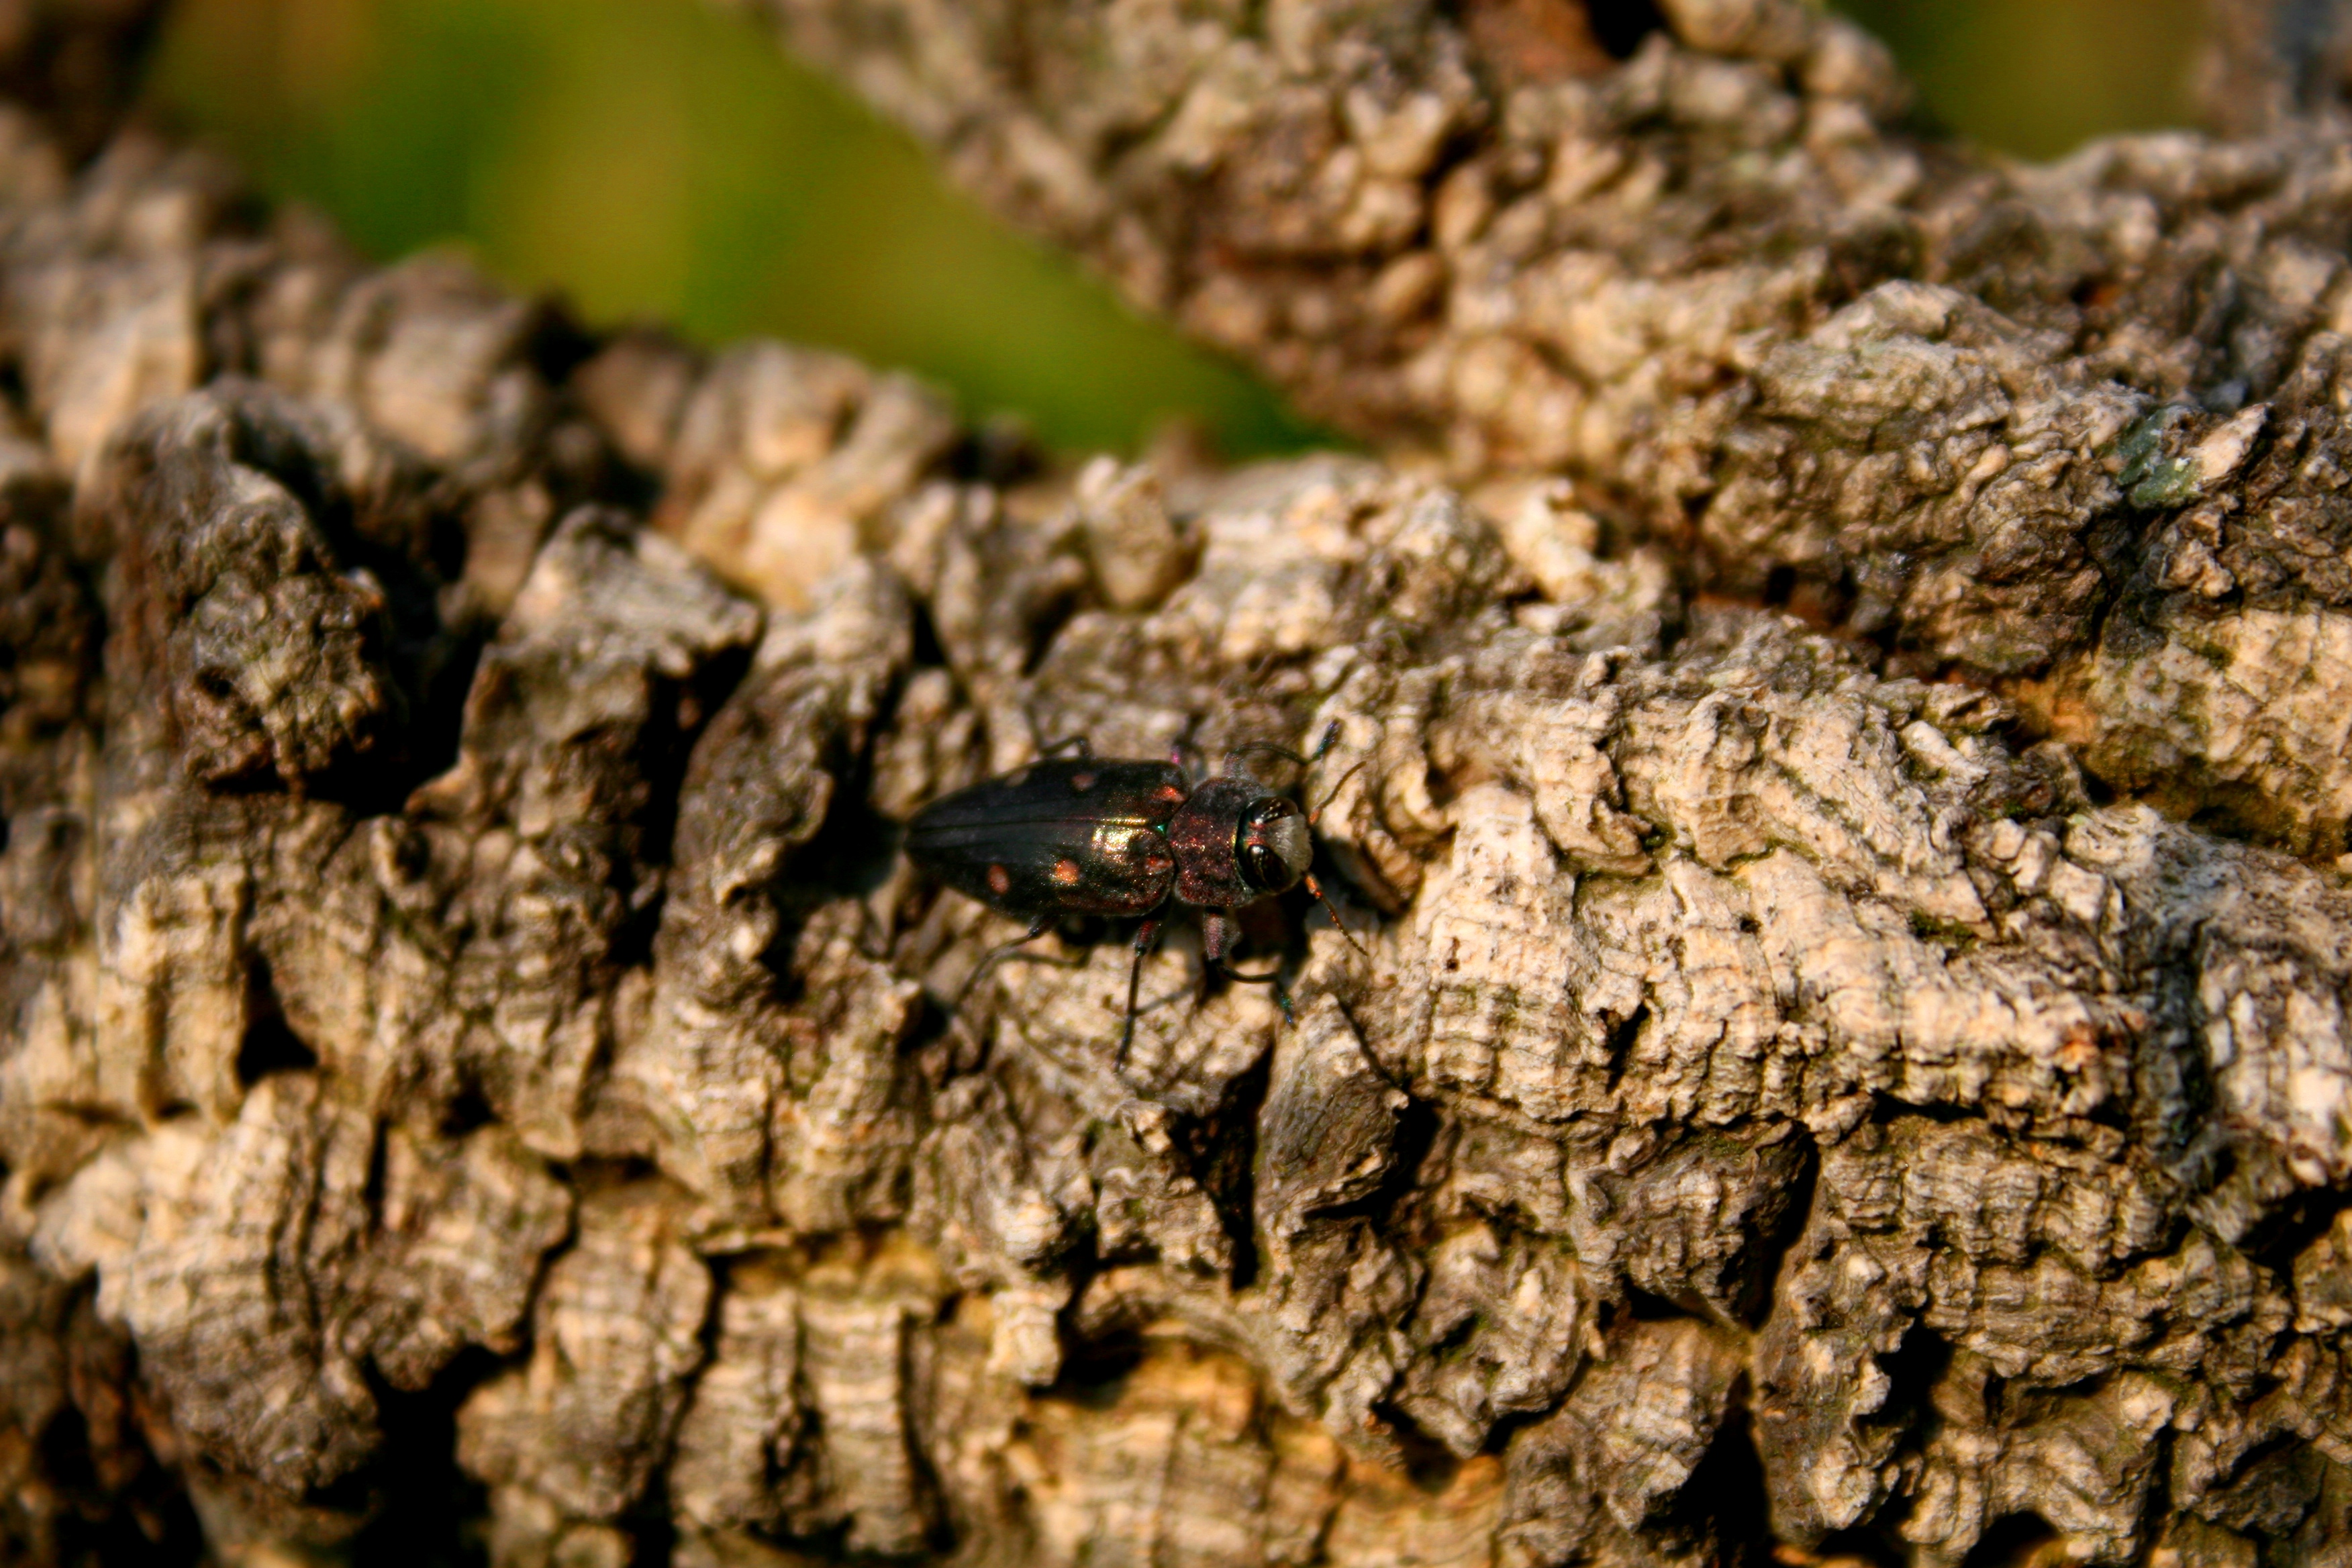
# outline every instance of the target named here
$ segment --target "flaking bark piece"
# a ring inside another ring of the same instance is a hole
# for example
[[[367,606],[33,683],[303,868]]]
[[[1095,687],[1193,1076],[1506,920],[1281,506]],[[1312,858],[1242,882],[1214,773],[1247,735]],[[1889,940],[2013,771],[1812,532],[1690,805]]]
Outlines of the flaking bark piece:
[[[184,1120],[157,1130],[128,1153],[126,1173],[68,1202],[119,1204],[119,1226],[96,1257],[100,1313],[128,1328],[140,1345],[142,1367],[169,1398],[173,1426],[229,1468],[291,1498],[340,1479],[362,1462],[377,1441],[377,1405],[351,1353],[339,1342],[336,1321],[349,1307],[338,1286],[365,1240],[371,1130],[364,1120],[331,1101],[310,1074],[279,1074],[258,1084],[235,1123],[212,1138]]]
[[[715,1530],[774,1526],[793,1500],[779,1491],[810,1418],[801,1405],[802,1333],[799,1294],[789,1276],[754,1258],[738,1261],[729,1271],[709,1363],[700,1373],[677,1432],[676,1453],[667,1473],[667,1491],[679,1514],[699,1525]]]
[[[509,1354],[520,1348],[541,1258],[564,1239],[572,1220],[572,1194],[504,1128],[490,1123],[455,1140],[423,1138],[395,1126],[383,1130],[382,1205],[366,1253],[343,1289],[358,1310],[341,1335],[354,1353],[367,1353],[394,1389],[419,1391],[466,1345]]]
[[[118,539],[112,614],[131,632],[113,645],[110,672],[122,695],[162,700],[160,715],[126,700],[117,717],[134,728],[163,723],[190,775],[209,786],[263,784],[308,794],[360,763],[397,773],[409,719],[439,637],[431,520],[397,458],[335,407],[298,402],[257,386],[230,384],[157,407],[111,442],[79,510],[85,541]]]
[[[709,1266],[684,1244],[690,1215],[673,1190],[649,1184],[600,1193],[583,1203],[574,1246],[552,1264],[535,1307],[531,1360],[477,1389],[459,1415],[458,1458],[470,1472],[494,1484],[537,1493],[572,1519],[610,1521],[636,1499],[653,1475],[685,1404],[690,1376],[707,1359],[701,1334],[714,1290]]]

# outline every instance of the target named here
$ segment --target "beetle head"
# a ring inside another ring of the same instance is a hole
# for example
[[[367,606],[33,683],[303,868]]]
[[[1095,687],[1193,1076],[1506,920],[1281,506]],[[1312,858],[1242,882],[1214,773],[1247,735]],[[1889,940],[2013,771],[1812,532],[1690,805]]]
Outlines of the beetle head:
[[[1307,872],[1312,858],[1311,830],[1297,805],[1285,797],[1268,796],[1253,803],[1243,819],[1239,858],[1247,879],[1263,893],[1281,893],[1297,884]]]

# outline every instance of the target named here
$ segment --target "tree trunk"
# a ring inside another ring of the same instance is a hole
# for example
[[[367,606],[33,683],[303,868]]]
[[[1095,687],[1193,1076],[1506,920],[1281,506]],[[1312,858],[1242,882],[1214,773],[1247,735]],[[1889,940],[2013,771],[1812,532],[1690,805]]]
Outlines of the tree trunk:
[[[761,0],[793,42],[938,144],[957,176],[1384,450],[1241,468],[1031,462],[902,378],[764,342],[703,356],[650,332],[599,338],[432,257],[377,271],[196,156],[127,132],[86,163],[112,100],[54,58],[124,59],[142,17],[93,0],[1,54],[0,173],[0,294],[13,430],[0,445],[0,1542],[30,1562],[183,1560],[758,1565],[876,1555],[975,1563],[2352,1563],[2352,207],[2323,7],[2231,0],[2210,78],[2259,140],[2118,139],[2046,169],[1985,163],[1904,129],[1901,86],[1876,45],[1795,0],[1164,6],[1154,0]],[[1312,805],[1346,932],[1297,897],[1251,911],[1244,951],[1282,987],[1208,986],[1188,927],[1142,964],[1143,1010],[1123,1051],[1129,933],[1073,926],[965,984],[1013,925],[917,875],[896,842],[923,801],[1079,734],[1106,758],[1277,742],[1317,759],[1251,767]]]

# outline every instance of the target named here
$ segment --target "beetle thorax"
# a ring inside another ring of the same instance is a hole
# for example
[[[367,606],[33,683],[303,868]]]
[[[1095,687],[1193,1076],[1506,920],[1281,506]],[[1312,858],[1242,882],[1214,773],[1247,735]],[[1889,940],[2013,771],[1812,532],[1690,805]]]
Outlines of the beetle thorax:
[[[1177,863],[1175,897],[1183,902],[1207,908],[1230,908],[1254,901],[1262,892],[1244,873],[1241,858],[1247,820],[1254,806],[1264,797],[1264,786],[1246,777],[1229,774],[1207,780],[1196,787],[1168,825],[1167,838]]]

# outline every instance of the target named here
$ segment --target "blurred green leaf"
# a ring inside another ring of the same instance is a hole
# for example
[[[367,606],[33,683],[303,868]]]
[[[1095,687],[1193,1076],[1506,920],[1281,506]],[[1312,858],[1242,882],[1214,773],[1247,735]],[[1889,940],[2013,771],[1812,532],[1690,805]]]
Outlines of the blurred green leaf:
[[[315,202],[362,247],[383,258],[452,238],[467,243],[490,272],[518,287],[560,289],[591,321],[660,318],[710,343],[760,333],[837,347],[879,363],[909,367],[953,389],[972,413],[1017,412],[1055,447],[1132,448],[1170,416],[1194,419],[1229,456],[1292,449],[1324,437],[1247,374],[1129,311],[1069,261],[1013,234],[944,188],[917,148],[826,83],[790,63],[751,23],[692,0],[187,0],[173,13],[150,87],[159,102],[237,158],[272,195]]]
[[[2094,136],[2189,123],[2192,117],[2189,77],[2202,23],[2203,0],[1831,0],[1832,5],[1874,32],[1895,50],[1931,112],[1952,131],[1987,147],[2030,159],[2053,159]]]

